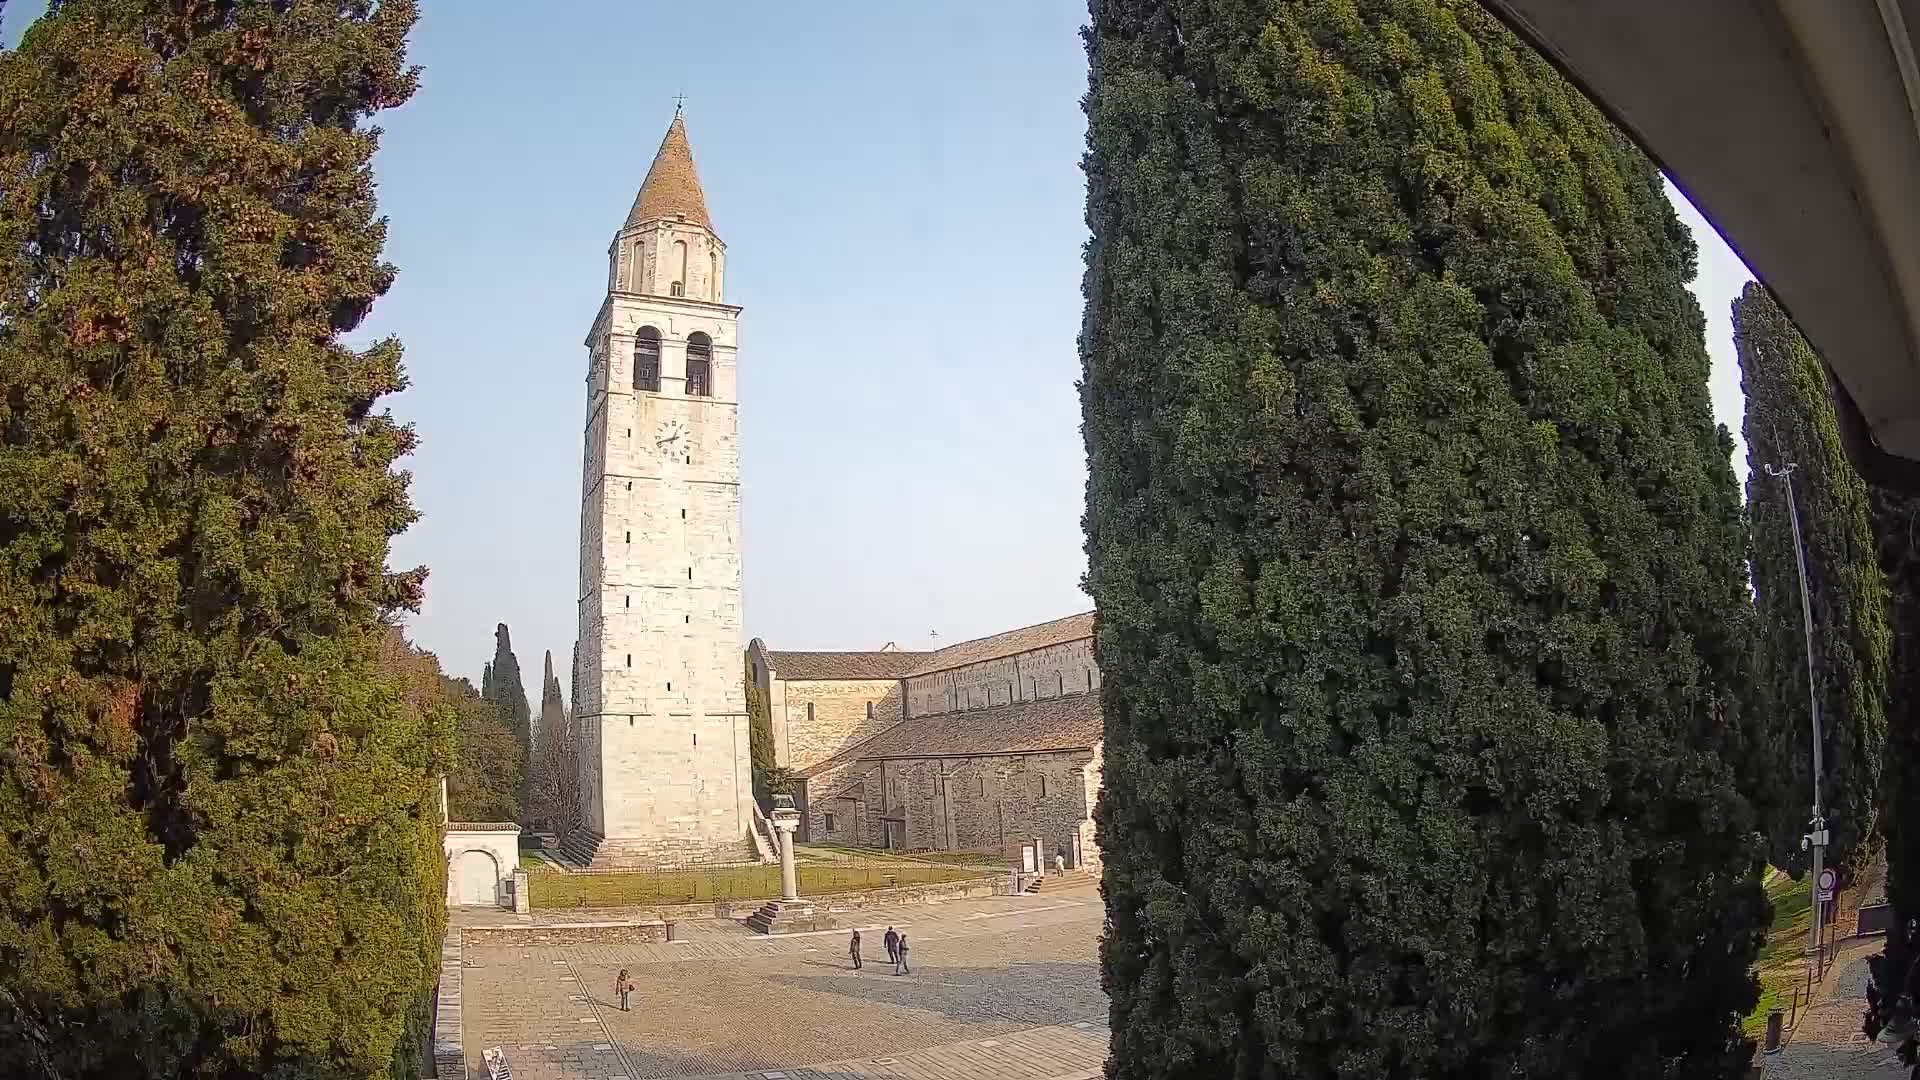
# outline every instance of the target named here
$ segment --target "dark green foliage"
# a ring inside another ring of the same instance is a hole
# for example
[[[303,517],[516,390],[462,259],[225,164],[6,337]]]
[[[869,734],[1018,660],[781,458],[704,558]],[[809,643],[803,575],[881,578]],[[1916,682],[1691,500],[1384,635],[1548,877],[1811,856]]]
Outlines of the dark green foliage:
[[[501,724],[511,733],[520,745],[523,767],[521,774],[522,786],[516,791],[516,800],[523,808],[531,803],[530,776],[523,766],[533,759],[532,713],[525,691],[517,658],[512,649],[508,625],[501,623],[496,626],[496,651],[491,665],[492,681],[491,700],[495,703]]]
[[[744,684],[749,721],[751,774],[754,796],[762,805],[767,805],[771,792],[768,781],[771,772],[775,767],[776,754],[771,729],[770,705],[754,677],[754,664],[749,659],[744,675]]]
[[[1108,741],[1099,822],[1111,927],[1101,946],[1118,1078],[1736,1077],[1752,1055],[1735,1022],[1758,994],[1749,972],[1766,918],[1753,809],[1739,785],[1756,772],[1757,724],[1733,696],[1751,674],[1743,528],[1727,433],[1711,421],[1702,313],[1686,289],[1696,254],[1652,167],[1547,66],[1465,0],[1098,0],[1093,4],[1083,416],[1090,468],[1086,525]]]
[[[1887,890],[1896,929],[1920,918],[1920,498],[1872,489],[1872,523],[1882,566],[1890,592],[1890,689],[1883,792],[1887,866]],[[1909,995],[1901,1010],[1911,1016],[1911,1000],[1920,996],[1920,955],[1915,954],[1916,942],[1899,933],[1889,933],[1886,946],[1889,973],[1905,973],[1904,984],[1889,994],[1890,1000]]]
[[[535,734],[535,751],[528,764],[530,801],[527,808],[529,818],[535,825],[561,836],[567,835],[581,820],[577,748],[570,716],[563,702],[550,651],[545,654],[541,719]]]
[[[494,700],[494,682],[493,667],[491,662],[487,662],[483,667],[481,686],[479,692],[481,696],[489,701]]]
[[[554,670],[551,652],[547,651],[544,656],[543,694],[540,718],[540,730],[544,730],[550,726],[558,727],[566,708]]]
[[[345,1078],[386,1074],[411,1007],[436,976],[444,901],[435,776],[446,767],[448,716],[417,711],[381,663],[384,612],[417,604],[425,571],[387,574],[388,541],[414,518],[398,461],[414,440],[380,405],[403,384],[400,343],[383,339],[358,352],[340,343],[392,283],[370,165],[379,134],[368,118],[409,98],[417,80],[403,52],[416,4],[64,0],[0,60],[0,811],[0,1076]]]
[[[1781,741],[1779,773],[1789,794],[1784,821],[1772,826],[1778,859],[1803,864],[1798,840],[1807,827],[1812,788],[1805,624],[1785,482],[1767,473],[1766,466],[1795,465],[1792,478],[1805,550],[1824,734],[1822,792],[1831,834],[1830,863],[1848,865],[1870,856],[1877,845],[1872,835],[1887,727],[1890,599],[1874,545],[1868,489],[1844,456],[1829,390],[1818,358],[1763,286],[1751,282],[1732,306],[1734,336],[1742,371],[1749,470],[1747,497],[1753,543],[1752,568],[1768,676]]]
[[[465,679],[442,678],[439,685],[440,699],[454,711],[456,747],[454,765],[447,777],[448,816],[450,820],[464,822],[519,822],[527,759],[525,751],[516,737],[501,721],[497,705],[481,697]]]
[[[496,654],[490,667],[492,678],[490,700],[495,702],[502,722],[520,741],[523,748],[531,745],[531,709],[524,687],[517,658],[512,650],[508,626],[501,622],[496,629]]]

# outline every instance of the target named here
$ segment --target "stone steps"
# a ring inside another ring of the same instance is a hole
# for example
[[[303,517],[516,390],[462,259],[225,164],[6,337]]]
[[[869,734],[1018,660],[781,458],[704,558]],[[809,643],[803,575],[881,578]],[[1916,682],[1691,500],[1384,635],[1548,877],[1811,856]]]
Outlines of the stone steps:
[[[745,921],[749,929],[759,934],[772,935],[809,932],[836,928],[836,922],[830,913],[816,907],[809,899],[769,901]]]
[[[1037,877],[1026,884],[1022,892],[1029,894],[1037,894],[1083,883],[1091,877],[1085,870],[1071,870],[1061,874],[1057,873]]]

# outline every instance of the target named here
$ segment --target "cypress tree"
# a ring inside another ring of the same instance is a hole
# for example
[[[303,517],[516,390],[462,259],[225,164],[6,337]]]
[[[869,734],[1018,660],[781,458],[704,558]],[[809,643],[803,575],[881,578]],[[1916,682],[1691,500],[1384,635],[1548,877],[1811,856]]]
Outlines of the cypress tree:
[[[745,698],[749,719],[749,740],[751,780],[755,798],[765,805],[771,794],[770,780],[776,767],[776,752],[771,729],[770,704],[754,678],[753,664],[750,660],[745,662],[744,680]]]
[[[549,649],[544,656],[543,691],[540,726],[543,731],[551,724],[557,726],[565,710],[565,706],[558,681],[555,674],[552,655]]]
[[[413,0],[358,4],[63,0],[0,59],[0,762],[0,1076],[359,1078],[419,1067],[404,1034],[436,976],[444,902],[435,776],[447,767],[447,714],[415,711],[398,675],[383,669],[384,613],[417,605],[425,572],[387,573],[388,541],[415,518],[397,462],[415,441],[380,405],[403,384],[399,343],[342,344],[394,280],[374,199],[372,115],[407,100],[417,80],[404,58]]]
[[[1741,518],[1728,433],[1711,422],[1702,313],[1686,289],[1696,254],[1651,165],[1544,62],[1465,0],[1097,0],[1091,5],[1087,257],[1082,396],[1089,472],[1086,524],[1107,740],[1099,821],[1110,926],[1100,950],[1115,1042],[1110,1077],[1734,1077],[1752,1055],[1736,1024],[1758,993],[1749,971],[1765,916],[1748,776],[1756,722],[1735,695],[1751,661]]]
[[[1829,391],[1818,358],[1764,286],[1750,282],[1732,306],[1734,337],[1742,373],[1749,469],[1747,501],[1751,524],[1753,577],[1773,703],[1780,725],[1779,771],[1789,795],[1784,821],[1772,825],[1778,862],[1804,866],[1798,843],[1807,826],[1812,787],[1806,634],[1796,553],[1783,481],[1766,470],[1790,464],[1803,541],[1814,638],[1813,651],[1823,716],[1822,798],[1832,839],[1827,858],[1835,866],[1849,866],[1874,851],[1873,825],[1886,738],[1891,638],[1888,616],[1890,598],[1874,541],[1869,490],[1844,456]]]
[[[481,686],[479,693],[481,697],[490,702],[494,700],[494,679],[493,666],[491,662],[487,662],[483,667]]]
[[[499,623],[496,629],[496,651],[491,667],[493,693],[489,696],[497,705],[502,723],[520,742],[524,750],[531,748],[531,709],[523,684],[517,659],[512,649],[509,629],[506,623]]]

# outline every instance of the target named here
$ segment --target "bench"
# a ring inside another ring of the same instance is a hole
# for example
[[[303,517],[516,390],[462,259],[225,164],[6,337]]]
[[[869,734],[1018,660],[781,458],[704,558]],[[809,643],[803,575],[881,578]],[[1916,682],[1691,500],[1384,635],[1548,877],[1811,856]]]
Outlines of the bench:
[[[497,1046],[488,1048],[483,1051],[483,1058],[487,1067],[489,1080],[512,1080],[512,1070],[501,1048]]]

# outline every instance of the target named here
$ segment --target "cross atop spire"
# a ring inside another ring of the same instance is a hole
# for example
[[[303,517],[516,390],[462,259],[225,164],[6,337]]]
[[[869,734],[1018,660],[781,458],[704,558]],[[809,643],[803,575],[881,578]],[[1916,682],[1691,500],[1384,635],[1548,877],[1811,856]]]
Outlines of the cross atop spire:
[[[678,107],[626,221],[627,228],[651,221],[667,220],[677,216],[709,230],[713,229],[693,160],[683,118]]]
[[[677,118],[683,110],[684,103],[686,96],[683,92],[676,95],[675,99],[676,105],[675,114]]]

